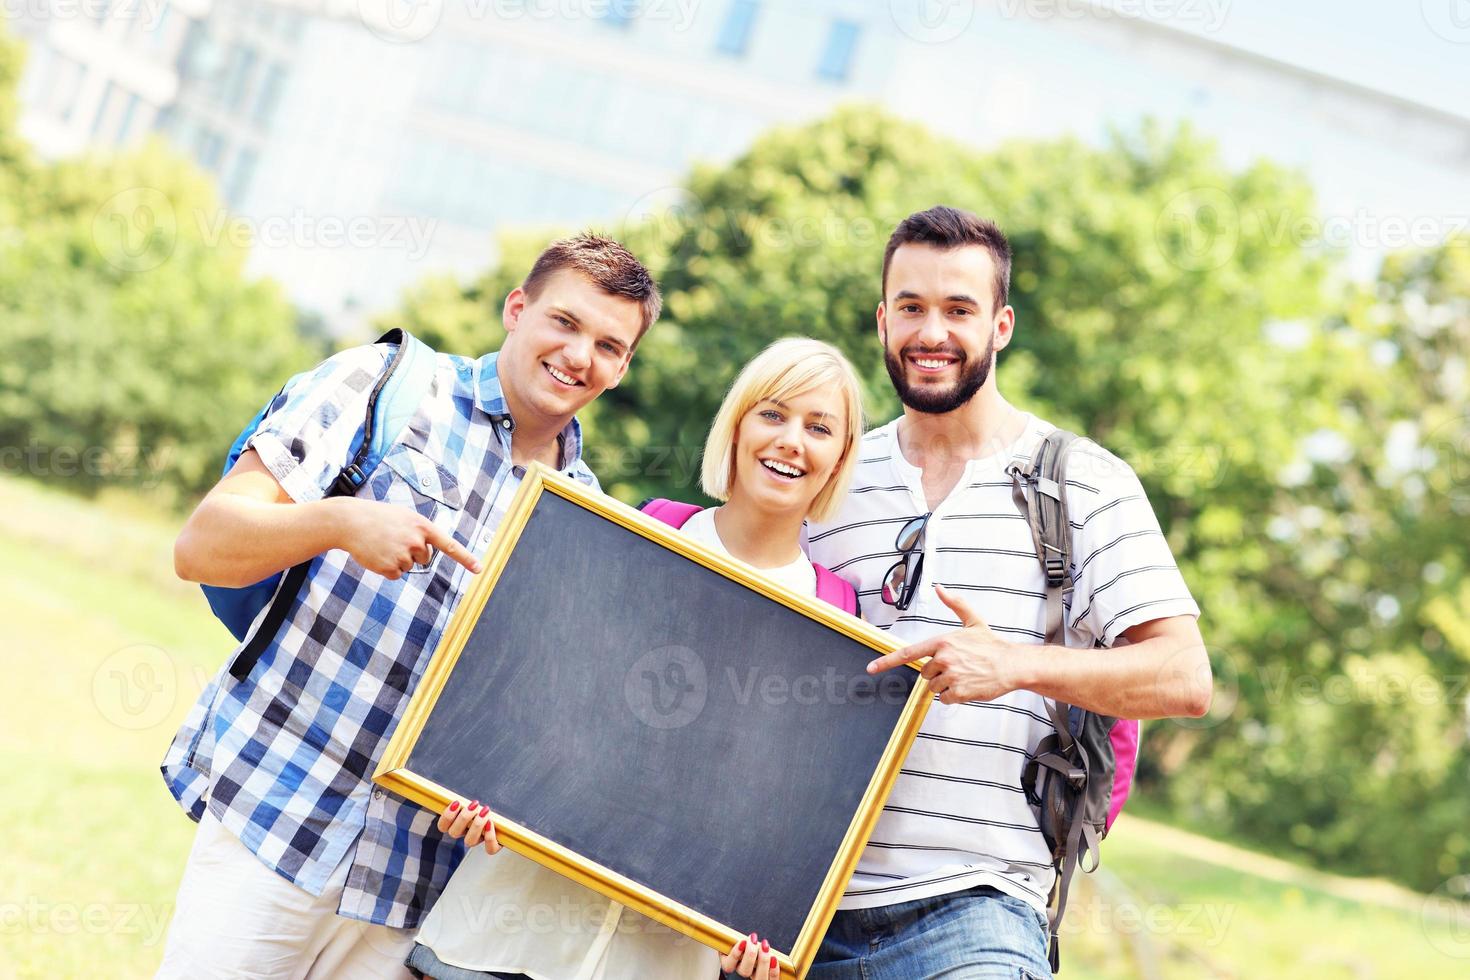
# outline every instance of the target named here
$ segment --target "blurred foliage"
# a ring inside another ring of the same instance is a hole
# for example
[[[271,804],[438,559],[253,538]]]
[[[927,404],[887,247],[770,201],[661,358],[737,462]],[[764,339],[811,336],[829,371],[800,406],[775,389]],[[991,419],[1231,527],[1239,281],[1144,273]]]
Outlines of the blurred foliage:
[[[1140,777],[1145,791],[1206,832],[1235,834],[1352,873],[1384,874],[1426,889],[1470,868],[1464,676],[1470,659],[1470,583],[1463,572],[1470,485],[1465,399],[1470,250],[1465,243],[1390,259],[1372,287],[1345,281],[1338,257],[1290,231],[1317,217],[1312,191],[1300,175],[1264,161],[1234,172],[1198,134],[1147,126],[1097,147],[1070,140],[1008,144],[986,153],[959,146],[884,114],[854,107],[813,125],[773,131],[728,167],[700,167],[658,207],[609,228],[645,259],[665,289],[666,315],[642,343],[628,378],[587,412],[591,460],[609,491],[630,502],[655,493],[697,500],[697,454],[723,392],[738,368],[773,338],[800,332],[829,340],[851,355],[863,377],[874,422],[897,413],[873,324],[885,236],[902,216],[941,201],[994,217],[1013,241],[1017,338],[1001,359],[1002,390],[1022,407],[1097,438],[1138,470],[1202,611],[1218,682],[1215,708],[1206,719],[1148,724]],[[427,282],[390,319],[449,349],[484,350],[499,342],[499,305],[551,233],[507,239],[497,265],[468,287]]]
[[[7,150],[15,78],[14,47],[0,47],[0,232],[0,338],[7,355],[0,363],[0,439],[6,472],[23,472],[85,493],[109,484],[159,489],[180,499],[194,497],[216,481],[225,451],[241,426],[288,376],[321,355],[298,337],[291,309],[274,283],[248,281],[243,272],[244,257],[220,224],[228,219],[209,177],[156,142],[126,153],[88,156],[46,165],[29,163],[22,150]]]

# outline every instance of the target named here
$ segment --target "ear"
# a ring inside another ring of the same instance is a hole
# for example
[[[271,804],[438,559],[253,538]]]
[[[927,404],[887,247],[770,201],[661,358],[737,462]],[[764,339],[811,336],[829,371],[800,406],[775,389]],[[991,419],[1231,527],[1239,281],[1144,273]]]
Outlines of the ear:
[[[997,353],[1007,347],[1013,338],[1015,326],[1015,316],[1013,308],[1007,305],[997,313],[993,322],[995,337],[995,349]]]
[[[527,304],[527,298],[524,290],[518,286],[509,293],[504,303],[502,313],[503,325],[507,334],[513,333]]]
[[[886,350],[886,307],[884,302],[880,301],[876,308],[875,315],[878,333],[882,345]]]
[[[610,390],[618,387],[631,365],[631,361],[634,353],[630,350],[625,356],[622,364],[617,371],[612,381],[607,385],[605,390]]]

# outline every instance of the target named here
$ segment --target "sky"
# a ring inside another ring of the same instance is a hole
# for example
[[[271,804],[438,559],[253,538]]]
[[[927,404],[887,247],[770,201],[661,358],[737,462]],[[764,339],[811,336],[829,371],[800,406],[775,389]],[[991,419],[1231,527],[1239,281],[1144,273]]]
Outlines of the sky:
[[[1470,118],[1470,0],[1096,0],[1097,4],[1131,12],[1166,25]]]

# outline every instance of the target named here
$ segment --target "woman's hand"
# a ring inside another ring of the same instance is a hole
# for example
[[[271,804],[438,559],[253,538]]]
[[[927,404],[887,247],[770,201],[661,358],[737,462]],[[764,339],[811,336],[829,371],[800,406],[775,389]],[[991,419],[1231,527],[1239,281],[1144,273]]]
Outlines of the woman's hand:
[[[733,973],[741,977],[759,980],[779,980],[779,968],[776,955],[770,952],[769,942],[758,938],[757,934],[753,933],[735,944],[728,953],[721,958],[721,969],[726,973]]]
[[[437,821],[439,831],[457,839],[464,839],[468,847],[475,847],[483,841],[487,853],[493,855],[501,849],[490,814],[490,808],[476,800],[466,806],[459,800],[453,800],[445,809]]]

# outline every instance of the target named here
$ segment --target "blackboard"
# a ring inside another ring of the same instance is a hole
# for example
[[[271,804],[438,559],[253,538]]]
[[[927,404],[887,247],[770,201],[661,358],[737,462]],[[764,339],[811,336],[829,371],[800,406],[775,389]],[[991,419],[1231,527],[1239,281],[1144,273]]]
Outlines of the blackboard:
[[[797,597],[676,533],[547,470],[535,469],[524,481],[479,580],[468,590],[379,771],[401,793],[406,779],[491,804],[506,844],[722,950],[749,931],[769,939],[793,975],[802,976],[929,700],[912,669],[867,676],[866,662],[899,645],[880,632],[807,597]],[[435,793],[423,801],[437,810],[444,801]]]

